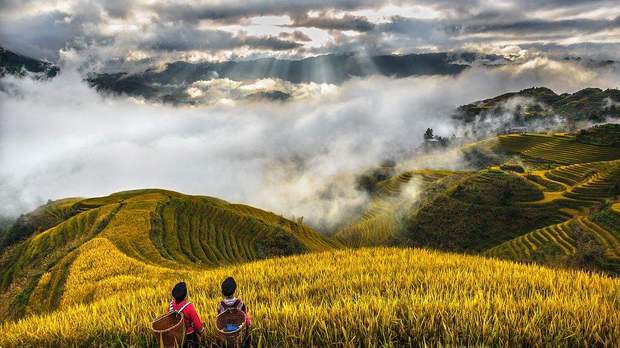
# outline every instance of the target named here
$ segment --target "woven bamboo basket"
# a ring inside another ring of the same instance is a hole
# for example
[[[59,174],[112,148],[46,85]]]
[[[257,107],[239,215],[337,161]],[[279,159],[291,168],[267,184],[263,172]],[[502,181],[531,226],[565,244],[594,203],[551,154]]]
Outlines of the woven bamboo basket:
[[[168,347],[179,348],[183,346],[186,330],[183,316],[176,312],[172,312],[155,319],[152,323],[152,330],[157,338],[157,343],[160,348]]]
[[[228,309],[218,315],[216,319],[217,336],[219,343],[227,347],[242,347],[244,344],[247,337],[247,327],[245,323],[245,313],[238,309],[232,308],[233,309]],[[229,323],[238,327],[235,331],[225,331],[224,329]]]

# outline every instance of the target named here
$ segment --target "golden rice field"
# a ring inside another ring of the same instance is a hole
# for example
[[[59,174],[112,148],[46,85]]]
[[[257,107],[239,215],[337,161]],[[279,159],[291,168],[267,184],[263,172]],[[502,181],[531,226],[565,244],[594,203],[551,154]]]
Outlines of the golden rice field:
[[[82,245],[70,266],[58,309],[46,314],[36,314],[21,320],[2,324],[1,347],[28,346],[109,345],[140,346],[154,344],[149,329],[150,320],[166,311],[170,288],[175,282],[183,280],[189,283],[189,296],[207,325],[207,336],[211,340],[214,334],[213,320],[219,296],[219,283],[226,276],[233,275],[240,285],[238,295],[245,300],[254,319],[253,338],[258,346],[340,346],[344,347],[421,345],[562,346],[618,346],[620,338],[620,280],[576,271],[561,271],[488,259],[416,249],[381,248],[349,249],[271,259],[207,270],[191,270],[179,271],[146,264],[128,256],[103,237],[97,237]]]

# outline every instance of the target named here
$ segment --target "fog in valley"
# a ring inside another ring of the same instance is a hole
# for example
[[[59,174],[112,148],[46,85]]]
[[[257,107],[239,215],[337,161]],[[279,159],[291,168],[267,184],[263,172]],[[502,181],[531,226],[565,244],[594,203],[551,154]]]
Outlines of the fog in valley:
[[[209,104],[194,106],[173,106],[127,96],[104,96],[88,86],[78,68],[81,58],[74,51],[63,51],[60,58],[61,73],[51,80],[3,77],[0,95],[0,215],[13,216],[29,211],[48,200],[74,196],[100,196],[123,190],[143,188],[164,188],[190,194],[214,196],[233,202],[245,203],[289,217],[304,217],[304,222],[323,231],[331,231],[357,212],[368,200],[368,195],[357,187],[356,177],[365,170],[388,159],[397,160],[400,170],[421,167],[462,169],[466,166],[457,152],[417,160],[414,151],[420,144],[427,127],[443,136],[460,135],[465,130],[455,125],[450,116],[459,105],[534,86],[547,86],[557,93],[573,92],[586,87],[615,88],[620,76],[613,67],[588,67],[578,63],[537,57],[497,67],[474,66],[455,76],[394,78],[377,76],[352,79],[340,85],[316,84],[292,84],[270,79],[239,83],[221,79],[197,84],[200,90],[191,90],[202,99],[208,94]],[[287,102],[239,99],[234,96],[263,89],[285,86],[293,97]],[[478,127],[494,127],[493,123],[480,123]]]

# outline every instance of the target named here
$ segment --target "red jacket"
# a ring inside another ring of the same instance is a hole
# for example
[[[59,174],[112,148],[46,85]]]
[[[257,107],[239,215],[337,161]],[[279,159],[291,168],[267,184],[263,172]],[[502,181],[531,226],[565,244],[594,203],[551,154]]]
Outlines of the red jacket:
[[[203,328],[203,324],[202,324],[196,311],[193,304],[189,303],[183,310],[182,313],[184,318],[186,330],[186,334],[190,334],[196,332],[200,333]],[[175,300],[171,300],[169,307],[169,311],[177,311],[181,309],[188,301],[184,300],[178,303],[177,304]]]

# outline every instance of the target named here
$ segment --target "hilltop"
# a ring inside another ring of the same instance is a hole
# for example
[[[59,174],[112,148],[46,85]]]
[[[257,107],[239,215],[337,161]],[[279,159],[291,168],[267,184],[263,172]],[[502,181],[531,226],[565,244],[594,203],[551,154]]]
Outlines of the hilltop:
[[[603,90],[598,88],[586,88],[574,93],[557,94],[549,88],[543,87],[534,87],[515,92],[506,93],[492,98],[478,101],[458,107],[453,117],[456,120],[466,123],[472,122],[477,119],[493,118],[508,113],[512,115],[514,124],[524,125],[533,120],[559,116],[569,121],[582,121],[603,122],[607,119],[620,117],[620,90],[614,89]]]
[[[588,129],[584,129],[579,131],[574,134],[577,141],[586,144],[615,147],[620,149],[620,124],[606,124],[594,126]]]

